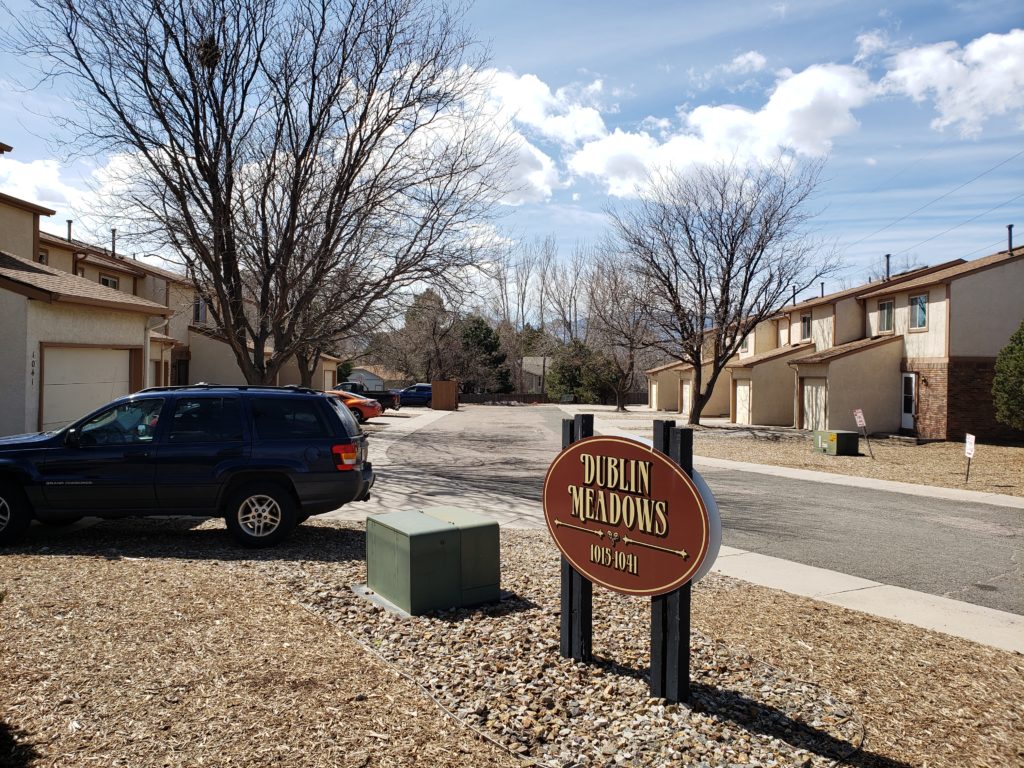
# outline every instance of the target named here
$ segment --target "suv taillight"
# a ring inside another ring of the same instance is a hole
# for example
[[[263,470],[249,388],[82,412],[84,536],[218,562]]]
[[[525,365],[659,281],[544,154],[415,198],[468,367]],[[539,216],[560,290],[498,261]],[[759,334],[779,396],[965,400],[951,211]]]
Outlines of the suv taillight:
[[[337,470],[342,471],[351,470],[355,468],[359,458],[359,447],[355,444],[341,444],[332,446],[332,454],[335,464]]]

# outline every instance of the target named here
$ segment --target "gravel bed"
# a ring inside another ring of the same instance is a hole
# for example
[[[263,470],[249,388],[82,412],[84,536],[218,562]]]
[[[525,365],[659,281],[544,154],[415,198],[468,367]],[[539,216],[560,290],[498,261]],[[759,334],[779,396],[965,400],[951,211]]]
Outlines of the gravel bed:
[[[679,761],[691,765],[829,766],[859,750],[863,726],[850,706],[824,690],[695,633],[692,642],[693,706],[675,705],[650,697],[646,675],[649,663],[649,601],[621,598],[602,590],[594,590],[594,648],[598,663],[587,666],[561,658],[558,652],[558,556],[546,537],[535,532],[505,530],[502,534],[502,586],[509,593],[499,605],[404,619],[355,596],[348,587],[366,578],[358,537],[343,540],[355,547],[320,562],[283,563],[279,561],[236,563],[231,567],[258,570],[283,586],[310,609],[353,634],[364,645],[401,670],[469,726],[488,735],[514,753],[544,766],[659,765]]]

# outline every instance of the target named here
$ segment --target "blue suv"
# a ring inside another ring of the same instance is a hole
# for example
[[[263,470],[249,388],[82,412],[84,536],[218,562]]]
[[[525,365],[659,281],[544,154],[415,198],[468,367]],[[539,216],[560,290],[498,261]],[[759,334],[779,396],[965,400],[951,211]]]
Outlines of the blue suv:
[[[195,386],[151,388],[113,402],[59,431],[0,438],[0,545],[16,540],[34,519],[58,524],[89,516],[108,518],[156,515],[223,516],[233,537],[245,547],[267,547],[279,542],[307,517],[336,509],[346,503],[368,499],[375,477],[367,455],[367,438],[339,399],[308,389],[285,387],[199,385]]]

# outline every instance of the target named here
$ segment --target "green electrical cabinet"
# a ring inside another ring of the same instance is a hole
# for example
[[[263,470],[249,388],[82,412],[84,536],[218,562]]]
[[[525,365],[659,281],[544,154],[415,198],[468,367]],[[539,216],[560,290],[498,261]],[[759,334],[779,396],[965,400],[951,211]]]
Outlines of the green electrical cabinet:
[[[829,455],[859,455],[859,433],[854,431],[836,430],[819,430],[813,432],[813,450]]]
[[[367,551],[367,587],[409,614],[418,615],[434,610],[470,606],[498,600],[500,596],[499,531],[497,522],[477,514],[454,507],[433,507],[368,516],[366,527]]]

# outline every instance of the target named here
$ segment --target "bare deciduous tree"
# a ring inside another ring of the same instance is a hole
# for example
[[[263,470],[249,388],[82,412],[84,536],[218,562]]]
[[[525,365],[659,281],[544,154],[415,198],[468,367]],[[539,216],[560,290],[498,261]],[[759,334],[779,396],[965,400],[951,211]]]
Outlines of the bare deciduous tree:
[[[551,310],[552,318],[551,323],[556,326],[563,342],[567,344],[576,341],[587,344],[587,288],[586,281],[587,263],[595,258],[592,248],[578,243],[574,248],[571,257],[566,261],[558,261],[556,257],[548,261],[544,284],[544,295]]]
[[[96,150],[127,154],[132,170],[123,181],[126,212],[149,238],[158,238],[193,279],[249,382],[271,382],[282,364],[304,345],[314,349],[353,328],[364,314],[408,287],[453,271],[475,260],[466,235],[499,196],[505,153],[504,139],[480,124],[477,74],[484,60],[455,12],[425,0],[111,0],[35,1],[37,13],[15,33],[24,51],[51,63],[46,76],[67,78],[75,95],[76,116],[66,120],[76,141]]]
[[[622,261],[617,253],[609,250],[599,253],[593,262],[588,265],[586,283],[588,291],[589,321],[591,346],[604,354],[613,364],[616,376],[614,384],[617,411],[625,411],[625,396],[634,388],[642,353],[651,346],[653,339],[651,323],[651,307],[645,283],[639,272],[622,268]]]
[[[671,170],[652,179],[649,189],[636,204],[609,211],[615,244],[626,265],[644,282],[651,300],[654,341],[664,352],[693,366],[694,396],[687,422],[696,424],[725,366],[757,324],[777,313],[794,285],[801,291],[835,270],[835,260],[813,237],[808,225],[814,213],[808,209],[823,164],[781,160],[773,164],[753,166],[734,162],[697,166],[684,172]]]

